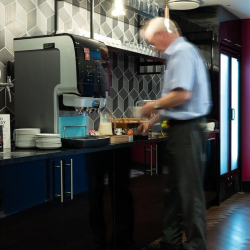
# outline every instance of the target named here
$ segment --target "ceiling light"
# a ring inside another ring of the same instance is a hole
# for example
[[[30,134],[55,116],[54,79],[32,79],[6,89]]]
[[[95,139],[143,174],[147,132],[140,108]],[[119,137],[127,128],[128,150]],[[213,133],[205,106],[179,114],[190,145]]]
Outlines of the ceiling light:
[[[125,14],[123,6],[123,4],[122,0],[115,0],[114,5],[114,10],[112,11],[112,15],[115,16],[123,15]]]
[[[176,10],[185,10],[198,8],[200,5],[200,0],[168,0],[168,5],[169,9]]]

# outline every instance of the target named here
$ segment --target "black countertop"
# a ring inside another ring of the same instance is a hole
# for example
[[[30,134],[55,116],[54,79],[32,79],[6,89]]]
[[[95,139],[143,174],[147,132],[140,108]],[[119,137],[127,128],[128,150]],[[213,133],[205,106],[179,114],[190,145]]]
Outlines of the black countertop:
[[[106,146],[102,147],[84,148],[77,149],[67,148],[62,148],[55,150],[49,150],[27,149],[16,149],[11,151],[5,150],[4,152],[0,152],[0,166],[4,166],[9,165],[22,163],[34,161],[45,160],[53,158],[70,156],[74,155],[90,153],[101,151],[112,150],[128,147],[146,144],[162,142],[166,141],[167,137],[164,138],[144,140],[114,144],[110,144]]]

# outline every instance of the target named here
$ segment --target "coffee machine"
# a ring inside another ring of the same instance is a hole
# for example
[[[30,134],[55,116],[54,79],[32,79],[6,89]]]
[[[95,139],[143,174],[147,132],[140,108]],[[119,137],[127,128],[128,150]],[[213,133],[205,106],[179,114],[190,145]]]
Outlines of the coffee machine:
[[[62,138],[76,136],[84,136],[87,123],[87,118],[86,114],[90,112],[96,112],[105,107],[107,98],[110,92],[110,76],[108,50],[104,43],[84,37],[66,33],[49,36],[40,36],[14,39],[15,67],[15,122],[16,128],[41,128],[42,133],[59,133]]]

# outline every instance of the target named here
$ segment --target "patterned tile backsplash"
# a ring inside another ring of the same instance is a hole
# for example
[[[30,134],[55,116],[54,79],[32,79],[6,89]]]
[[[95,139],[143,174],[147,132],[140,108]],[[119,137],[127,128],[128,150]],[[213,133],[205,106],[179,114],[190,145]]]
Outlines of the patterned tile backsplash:
[[[13,39],[19,37],[25,37],[50,34],[54,32],[54,0],[0,0],[0,68],[2,72],[0,82],[6,82],[6,67],[8,60],[14,64]],[[155,99],[159,94],[162,78],[161,74],[152,75],[154,74],[141,75],[137,74],[138,69],[137,67],[138,59],[132,56],[125,54],[110,52],[110,57],[112,80],[111,93],[107,102],[106,110],[113,113],[115,117],[132,117],[132,108],[138,100],[147,99]],[[101,0],[95,1],[94,26],[94,33],[116,39],[120,39],[123,42],[127,41],[131,42],[138,41],[138,24],[137,15],[127,10],[126,17],[115,18],[111,18],[109,14],[105,15],[105,13],[110,13],[113,5],[107,1]],[[80,30],[90,31],[90,13],[87,9],[87,0],[83,0],[82,3],[85,8],[75,6],[63,1],[58,2],[58,30],[72,32],[77,32]],[[12,102],[10,102],[5,89],[0,87],[0,114],[11,114],[11,126],[13,131],[15,124],[15,112],[14,108],[15,98],[15,88],[11,88]],[[91,114],[89,121],[90,128],[98,129],[99,115]],[[161,72],[161,67],[157,65],[157,70]]]

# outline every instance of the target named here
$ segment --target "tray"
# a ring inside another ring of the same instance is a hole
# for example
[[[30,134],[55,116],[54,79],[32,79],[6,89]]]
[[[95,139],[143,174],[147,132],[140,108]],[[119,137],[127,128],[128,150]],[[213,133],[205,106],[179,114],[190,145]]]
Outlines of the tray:
[[[65,138],[61,138],[62,143],[62,147],[67,148],[82,148],[95,147],[99,147],[106,146],[109,144],[110,140],[110,138],[106,136],[95,136],[87,135],[89,136],[77,137]]]
[[[109,136],[110,138],[110,143],[113,144],[127,142],[129,142],[129,135],[113,135]]]

